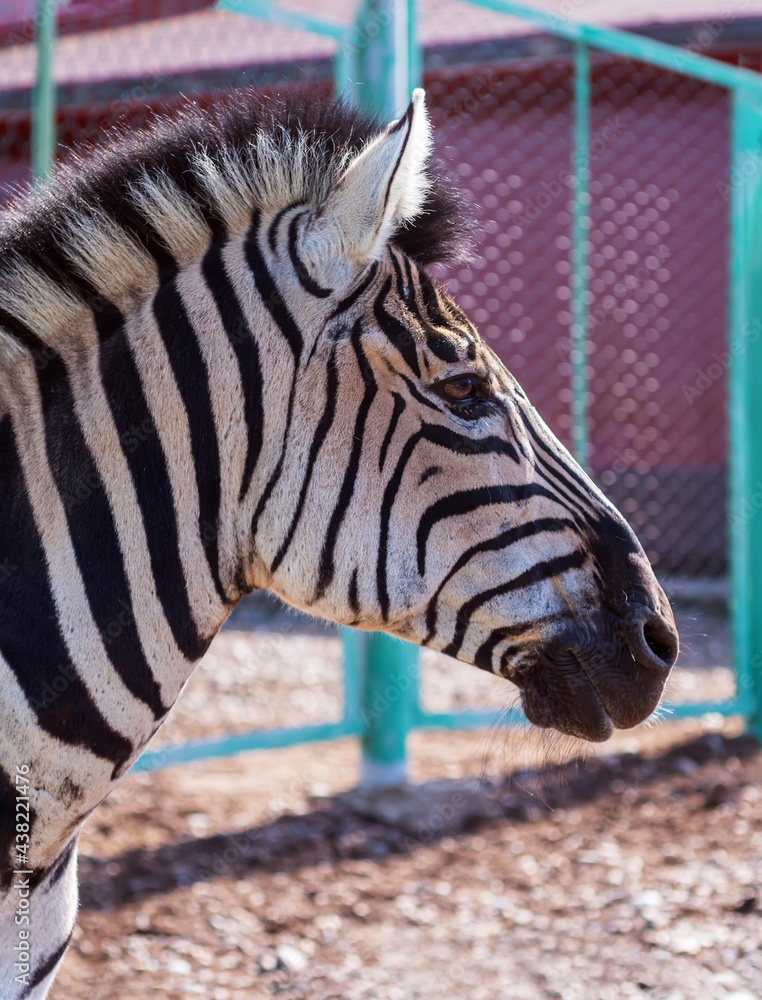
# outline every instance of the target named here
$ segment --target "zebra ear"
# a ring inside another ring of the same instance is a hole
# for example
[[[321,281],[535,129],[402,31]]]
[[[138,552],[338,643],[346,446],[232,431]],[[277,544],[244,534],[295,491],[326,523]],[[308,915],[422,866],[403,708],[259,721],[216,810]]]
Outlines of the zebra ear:
[[[429,184],[424,168],[432,145],[423,89],[415,89],[407,112],[399,121],[393,122],[369,143],[351,162],[342,176],[312,215],[303,233],[301,249],[305,262],[316,276],[333,285],[341,265],[349,265],[347,277],[377,259],[397,227],[418,215],[423,207]]]

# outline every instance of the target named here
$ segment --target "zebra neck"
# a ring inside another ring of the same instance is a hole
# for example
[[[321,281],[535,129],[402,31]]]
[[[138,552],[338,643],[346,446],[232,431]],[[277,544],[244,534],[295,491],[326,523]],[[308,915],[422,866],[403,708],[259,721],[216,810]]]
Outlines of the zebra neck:
[[[241,595],[252,588],[249,511],[256,498],[254,471],[263,448],[264,418],[258,344],[244,318],[232,287],[227,287],[220,246],[213,244],[203,258],[162,283],[151,300],[108,330],[99,329],[98,374],[137,501],[157,592],[174,634],[182,633],[182,621],[192,620],[199,639],[190,638],[181,648],[187,659],[197,659]]]

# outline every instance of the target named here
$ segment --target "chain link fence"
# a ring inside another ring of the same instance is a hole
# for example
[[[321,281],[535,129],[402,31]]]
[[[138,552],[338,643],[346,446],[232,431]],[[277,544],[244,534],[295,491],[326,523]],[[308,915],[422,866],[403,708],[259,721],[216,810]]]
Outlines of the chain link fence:
[[[725,488],[726,468],[727,191],[729,136],[728,94],[723,90],[642,65],[601,56],[593,60],[589,248],[589,311],[587,372],[591,470],[603,489],[628,517],[661,575],[717,578],[726,572]],[[430,69],[425,80],[439,141],[471,196],[479,222],[477,258],[444,274],[447,282],[492,348],[511,369],[552,428],[570,444],[570,316],[571,60],[557,57]]]

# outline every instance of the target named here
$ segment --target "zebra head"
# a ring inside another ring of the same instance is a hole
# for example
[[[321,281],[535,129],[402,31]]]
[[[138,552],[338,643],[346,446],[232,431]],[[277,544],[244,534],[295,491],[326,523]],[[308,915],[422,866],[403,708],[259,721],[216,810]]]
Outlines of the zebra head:
[[[292,204],[262,221],[255,239],[284,296],[292,321],[304,334],[304,358],[294,393],[291,422],[302,442],[289,456],[293,464],[285,480],[301,485],[258,530],[259,556],[270,569],[267,584],[293,605],[338,622],[389,633],[444,652],[513,681],[521,689],[524,711],[533,723],[592,740],[606,739],[613,729],[634,726],[655,709],[679,645],[670,606],[633,531],[539,417],[514,377],[481,339],[473,325],[419,263],[426,254],[405,251],[415,240],[414,221],[437,207],[426,168],[430,139],[421,91],[417,91],[407,113],[352,156],[340,178],[319,205]]]
[[[102,632],[131,601],[147,601],[156,669],[178,651],[152,712],[158,719],[243,591],[270,587],[292,605],[334,621],[389,633],[445,652],[516,682],[530,721],[596,740],[640,721],[655,708],[678,648],[671,610],[631,529],[540,419],[518,384],[425,267],[455,254],[462,243],[464,205],[439,166],[429,163],[430,131],[420,90],[403,118],[381,131],[339,103],[311,98],[281,102],[243,92],[217,111],[195,108],[56,173],[55,185],[34,191],[7,233],[0,308],[0,361],[44,359],[34,379],[42,399],[61,400],[66,372],[89,435],[73,460],[67,420],[48,414],[59,494],[68,499],[60,538],[78,538],[88,567],[89,517],[105,490],[80,489],[92,480],[89,453],[104,471],[118,460],[119,489],[104,472],[111,508],[101,511],[110,545],[113,586],[106,602],[98,581],[92,580],[90,601]],[[129,582],[120,561],[116,523],[130,556]],[[83,365],[83,350],[99,360]]]

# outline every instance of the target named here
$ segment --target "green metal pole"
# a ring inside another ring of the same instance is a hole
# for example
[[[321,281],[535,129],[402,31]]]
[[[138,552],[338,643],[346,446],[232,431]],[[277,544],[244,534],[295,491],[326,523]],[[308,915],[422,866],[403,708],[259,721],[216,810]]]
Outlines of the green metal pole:
[[[574,189],[572,219],[572,319],[570,345],[572,402],[571,409],[572,435],[572,450],[582,466],[587,466],[589,447],[587,420],[587,348],[588,308],[587,245],[589,234],[589,191],[590,107],[591,98],[589,49],[584,43],[575,43],[573,111],[573,159]]]
[[[52,165],[54,157],[56,125],[55,118],[55,107],[56,101],[53,71],[53,55],[56,27],[56,14],[57,0],[38,0],[35,19],[36,31],[37,63],[36,82],[33,99],[32,124],[32,177],[37,181],[45,177]]]
[[[337,99],[342,96],[350,97],[354,68],[352,35],[349,35],[339,43],[334,59],[333,69],[334,95]]]
[[[361,717],[363,725],[361,741],[362,757],[360,784],[365,787],[386,787],[404,784],[408,777],[406,746],[407,736],[417,717],[418,690],[418,647],[383,633],[369,633],[366,642]]]
[[[362,725],[363,695],[367,633],[351,628],[342,628],[344,679],[344,707],[343,722],[350,725],[355,723]]]
[[[423,77],[423,55],[422,48],[418,41],[418,13],[417,0],[407,0],[408,64],[409,77],[407,82],[411,90],[415,87],[422,85]]]
[[[745,705],[748,729],[762,743],[762,391],[762,149],[762,87],[736,90],[733,94],[732,170],[730,187],[731,209],[729,354],[730,358],[730,459],[729,520],[732,587],[732,619],[738,695]]]
[[[359,106],[385,120],[393,119],[403,112],[409,102],[411,91],[419,83],[420,57],[415,39],[415,9],[411,0],[364,0],[358,13],[353,39],[354,71],[354,87],[352,91]]]
[[[347,25],[322,17],[315,17],[305,10],[290,10],[271,0],[217,0],[216,9],[260,19],[266,22],[313,33],[341,41],[348,32]]]
[[[469,0],[471,4],[527,21],[554,35],[576,42],[584,42],[592,48],[640,61],[697,79],[731,88],[745,85],[753,88],[759,83],[759,75],[754,71],[724,63],[716,59],[685,49],[626,31],[589,24],[562,16],[550,10],[504,0]]]
[[[371,633],[365,638],[363,661],[359,669],[353,666],[358,653],[354,638],[345,629],[344,644],[346,669],[361,675],[361,716],[363,725],[361,785],[365,787],[386,787],[404,783],[407,779],[406,737],[418,714],[418,651],[416,647],[381,633]],[[419,80],[420,60],[415,39],[415,14],[413,3],[405,0],[365,0],[360,9],[352,42],[351,67],[346,53],[336,63],[337,74],[352,73],[350,96],[364,109],[387,121],[398,117],[408,104],[412,90]]]

